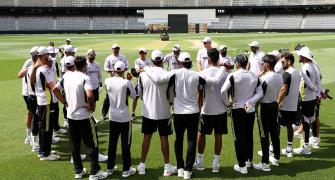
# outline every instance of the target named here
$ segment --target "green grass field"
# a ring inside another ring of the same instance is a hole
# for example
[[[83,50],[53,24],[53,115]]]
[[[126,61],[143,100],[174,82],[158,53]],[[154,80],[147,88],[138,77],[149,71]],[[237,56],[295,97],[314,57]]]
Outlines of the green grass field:
[[[111,47],[114,42],[121,44],[121,52],[128,57],[129,62],[132,67],[137,56],[138,49],[142,47],[149,49],[149,53],[154,49],[162,49],[165,54],[169,52],[173,44],[181,44],[182,50],[190,52],[194,60],[198,49],[194,43],[202,44],[199,42],[206,34],[186,34],[170,35],[171,41],[163,42],[157,39],[157,35],[143,35],[139,34],[121,35],[111,35],[71,34],[53,35],[0,35],[0,42],[0,92],[1,96],[0,101],[1,106],[0,111],[0,179],[74,179],[73,166],[70,162],[70,153],[68,136],[62,136],[59,144],[53,145],[53,149],[60,153],[61,159],[55,162],[41,162],[31,150],[30,146],[23,143],[25,135],[25,107],[21,92],[21,80],[15,76],[29,56],[30,47],[37,45],[48,45],[49,41],[54,41],[57,47],[64,44],[66,38],[71,38],[74,46],[80,48],[76,55],[84,55],[89,48],[94,48],[97,53],[97,60],[102,66],[104,60],[111,52]],[[272,167],[272,171],[268,173],[250,170],[248,175],[241,175],[234,172],[232,168],[236,161],[235,152],[233,146],[233,139],[231,135],[231,127],[228,135],[223,136],[223,147],[221,159],[221,172],[216,174],[211,173],[211,165],[213,157],[213,136],[207,136],[207,144],[205,152],[205,163],[207,170],[200,172],[195,170],[193,174],[194,179],[281,179],[293,178],[302,179],[335,179],[334,171],[335,167],[335,120],[335,103],[328,100],[323,102],[321,110],[321,149],[313,150],[313,154],[309,156],[297,156],[290,159],[282,156],[280,167]],[[230,55],[235,55],[239,51],[231,49],[248,49],[248,43],[257,39],[261,44],[263,51],[268,52],[275,49],[288,48],[292,50],[297,43],[305,44],[311,48],[314,56],[320,66],[323,76],[324,87],[331,89],[331,93],[335,91],[335,83],[333,54],[335,50],[335,33],[300,33],[290,34],[268,33],[247,33],[243,34],[209,34],[216,44],[226,44]],[[161,154],[158,135],[154,134],[146,163],[147,175],[143,176],[135,175],[129,179],[177,179],[177,176],[163,177],[163,158]],[[140,118],[141,114],[141,105],[140,100],[137,111],[138,119],[133,126],[133,138],[131,150],[133,167],[137,166],[140,156],[142,139]],[[98,127],[101,153],[107,154],[109,126],[105,124]],[[254,162],[258,162],[262,159],[256,154],[260,147],[258,128],[255,124],[254,131]],[[122,163],[120,147],[118,150],[117,164],[119,168],[118,172],[109,177],[109,179],[120,179]],[[170,158],[172,164],[176,165],[173,144],[175,137],[170,135]],[[281,146],[286,148],[286,130],[283,128],[281,136]],[[102,104],[102,97],[97,104],[97,113],[100,117],[100,111]],[[89,168],[88,160],[84,160],[84,167]],[[295,147],[299,146],[299,142],[296,138],[294,142]],[[106,170],[106,163],[101,163],[102,169]],[[60,124],[63,124],[63,117],[61,112]],[[296,67],[300,66],[296,60]],[[104,78],[108,75],[103,73]],[[104,97],[104,91],[101,96]],[[230,119],[228,122],[230,127]]]

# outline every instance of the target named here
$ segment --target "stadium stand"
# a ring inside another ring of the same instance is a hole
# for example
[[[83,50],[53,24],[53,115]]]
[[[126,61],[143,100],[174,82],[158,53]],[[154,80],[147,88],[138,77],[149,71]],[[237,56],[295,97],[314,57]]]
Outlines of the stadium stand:
[[[264,15],[232,15],[230,21],[228,29],[263,29],[264,27],[265,20],[266,16]]]
[[[272,14],[274,15],[269,15],[267,19],[268,23],[269,24],[265,24],[264,28],[267,29],[299,29],[303,18],[302,14]]]
[[[89,28],[89,17],[87,16],[58,16],[56,20],[56,24],[57,30],[88,30]]]
[[[105,16],[101,17],[97,16],[94,16],[93,19],[93,29],[96,30],[106,30],[113,29],[111,30],[120,29],[125,29],[125,17],[123,16]]]
[[[53,29],[53,17],[49,16],[22,16],[18,18],[18,24],[19,30],[31,31],[38,30],[46,30]]]
[[[131,16],[127,18],[128,20],[128,29],[136,30],[141,29],[143,30],[146,29],[145,24],[142,22],[138,22],[139,17],[133,16]]]
[[[222,16],[218,16],[219,20],[219,22],[216,22],[212,23],[212,24],[211,28],[214,29],[228,29],[230,19],[230,15],[220,15]]]
[[[302,28],[307,29],[335,29],[335,14],[329,15],[322,14],[319,14],[315,15],[306,15],[304,21],[305,21]]]
[[[0,16],[0,31],[14,31],[16,30],[15,17],[13,16]]]

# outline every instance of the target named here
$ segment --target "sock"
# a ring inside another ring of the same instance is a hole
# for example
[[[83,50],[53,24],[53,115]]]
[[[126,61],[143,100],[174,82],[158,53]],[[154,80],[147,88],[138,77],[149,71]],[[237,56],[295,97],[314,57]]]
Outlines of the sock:
[[[203,163],[204,154],[199,154],[198,152],[198,161],[199,163]]]
[[[214,159],[213,163],[219,163],[220,159],[220,155],[218,155],[214,154]]]
[[[27,128],[26,131],[26,138],[29,138],[31,135],[31,128]]]
[[[141,166],[145,167],[145,163],[140,162],[140,166]]]
[[[290,151],[292,151],[292,144],[294,143],[290,142],[287,142],[287,149],[285,150]]]
[[[164,167],[170,166],[170,163],[166,163],[168,164],[164,164]]]
[[[307,148],[309,147],[309,143],[304,143],[304,147]]]

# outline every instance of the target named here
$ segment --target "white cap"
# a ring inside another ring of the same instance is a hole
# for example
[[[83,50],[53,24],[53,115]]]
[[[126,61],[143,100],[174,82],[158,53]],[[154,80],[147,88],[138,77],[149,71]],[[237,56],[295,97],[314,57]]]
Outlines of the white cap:
[[[272,55],[280,59],[281,58],[281,54],[278,50],[274,50],[272,51],[267,53],[267,54]]]
[[[112,49],[117,48],[117,47],[120,48],[120,45],[116,43],[115,42],[112,46]]]
[[[303,47],[298,51],[295,52],[300,56],[302,56],[308,59],[313,61],[314,60],[310,49],[309,48],[305,46],[306,47]]]
[[[251,47],[260,47],[260,46],[259,42],[255,41],[253,41],[249,44],[247,44]]]
[[[49,54],[49,50],[45,47],[44,46],[40,46],[39,48],[38,46],[37,53],[39,55]]]
[[[200,42],[207,43],[212,43],[212,41],[210,37],[206,37]]]
[[[226,45],[220,45],[219,48],[219,50],[224,50],[222,49],[227,48]]]
[[[159,50],[154,50],[153,52],[152,50],[151,59],[154,61],[161,61],[165,58],[164,57],[163,53]]]
[[[141,51],[147,53],[147,49],[143,48],[140,48],[139,51],[140,53]]]
[[[181,62],[191,62],[192,60],[191,59],[191,55],[187,52],[182,52],[179,56],[178,61]]]
[[[87,54],[87,55],[92,52],[95,52],[95,50],[91,48],[92,49],[88,49]]]
[[[31,48],[30,53],[32,53],[38,50],[39,47],[37,46],[35,46]]]
[[[79,49],[73,47],[72,45],[66,45],[64,48],[64,52],[75,52]]]
[[[71,41],[71,39],[67,38],[66,41]]]
[[[75,57],[73,56],[67,56],[65,59],[65,66],[69,67],[70,66],[74,66],[74,61]]]
[[[175,44],[172,48],[172,51],[180,51],[181,50],[181,46],[179,44]]]
[[[47,48],[50,54],[51,53],[58,53],[59,52],[58,48],[56,48],[52,46],[48,46]]]
[[[114,66],[114,70],[117,72],[120,72],[125,71],[125,65],[123,61],[117,61]]]

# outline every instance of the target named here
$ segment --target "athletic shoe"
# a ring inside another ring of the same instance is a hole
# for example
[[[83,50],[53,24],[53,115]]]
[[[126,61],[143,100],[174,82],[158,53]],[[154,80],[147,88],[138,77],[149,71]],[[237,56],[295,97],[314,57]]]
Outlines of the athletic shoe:
[[[201,171],[205,170],[204,164],[199,162],[200,161],[196,160],[193,166],[193,168],[199,170],[197,171]]]
[[[37,144],[33,144],[32,148],[32,152],[38,152],[40,148],[41,147]]]
[[[253,168],[257,170],[268,172],[271,171],[270,165],[268,164],[263,163],[259,162],[258,164],[252,164]]]
[[[218,162],[214,162],[213,160],[212,168],[212,172],[214,173],[218,173],[220,169],[220,164]]]
[[[270,161],[272,165],[277,166],[279,166],[279,160],[274,157],[275,156],[270,156],[269,158],[269,162]]]
[[[52,144],[56,144],[60,142],[60,138],[55,136],[52,136]]]
[[[79,155],[81,156],[81,160],[82,160],[86,159],[86,155],[84,154]],[[70,162],[73,163],[74,163],[72,155],[71,158]]]
[[[185,169],[182,168],[178,169],[178,177],[184,177],[184,170]]]
[[[289,151],[286,149],[282,149],[281,151],[283,155],[285,155],[290,158],[293,157],[292,149],[291,151]]]
[[[242,174],[247,174],[248,172],[248,170],[246,166],[242,167],[241,167],[237,164],[234,165],[234,170]]]
[[[135,121],[136,120],[136,116],[135,113],[132,113],[131,117],[132,115],[132,121]]]
[[[250,162],[249,160],[245,162],[247,168],[253,167],[252,166],[252,162]]]
[[[191,179],[192,173],[193,172],[188,171],[184,171],[184,179]]]
[[[137,167],[137,172],[138,170],[139,175],[145,175],[146,174],[145,169],[145,165],[143,164],[144,165],[139,164]]]
[[[98,161],[101,162],[107,161],[108,160],[108,156],[104,155],[99,153],[98,157]]]
[[[313,147],[311,148],[318,149],[319,147],[320,139],[316,137],[310,137],[309,139],[310,145]]]
[[[56,131],[53,133],[57,136],[58,135],[66,134],[67,132],[68,131],[64,129],[60,129]]]
[[[118,166],[114,165],[113,169],[107,169],[107,171],[108,175],[112,175],[113,173],[117,171],[117,167]]]
[[[171,176],[173,174],[177,173],[177,168],[176,167],[169,164],[168,164],[164,166],[164,171],[163,176]]]
[[[311,152],[309,147],[301,146],[303,147],[293,149],[293,151],[297,154],[302,154],[309,155],[313,152]]]
[[[127,171],[123,171],[122,176],[123,177],[128,177],[136,173],[136,169],[132,167],[129,167],[131,168]]]
[[[24,143],[27,144],[31,144],[31,140],[30,136],[29,136],[25,138]]]
[[[44,157],[40,157],[40,161],[54,161],[60,159],[60,156],[52,153],[48,156]]]
[[[87,174],[87,172],[86,168],[83,168],[81,172],[74,175],[76,176],[73,178],[78,179],[82,179],[83,176]]]
[[[99,170],[96,174],[92,175],[89,176],[89,180],[95,180],[106,179],[108,177],[108,173],[101,170]]]
[[[69,128],[68,121],[67,119],[64,119],[63,127],[65,128]]]

